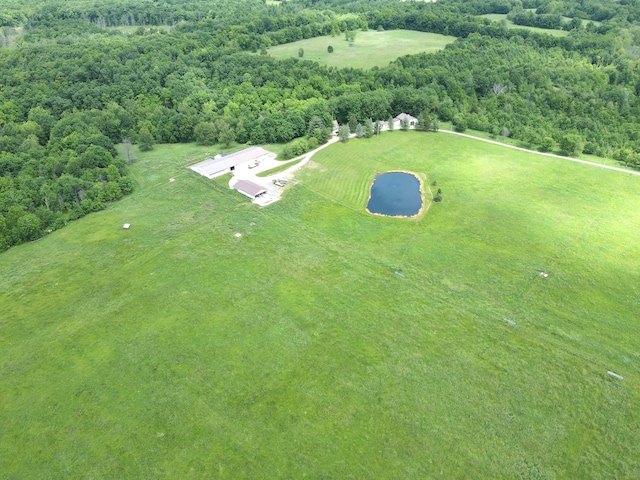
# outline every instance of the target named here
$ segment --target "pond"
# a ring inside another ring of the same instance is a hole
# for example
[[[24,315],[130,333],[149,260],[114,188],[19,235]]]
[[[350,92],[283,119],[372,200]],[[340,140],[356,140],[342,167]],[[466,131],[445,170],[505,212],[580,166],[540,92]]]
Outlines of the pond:
[[[420,180],[414,175],[410,173],[400,172],[386,172],[376,176],[371,187],[370,196],[366,209],[369,213],[397,217],[412,217],[417,215],[421,210],[423,203]]]

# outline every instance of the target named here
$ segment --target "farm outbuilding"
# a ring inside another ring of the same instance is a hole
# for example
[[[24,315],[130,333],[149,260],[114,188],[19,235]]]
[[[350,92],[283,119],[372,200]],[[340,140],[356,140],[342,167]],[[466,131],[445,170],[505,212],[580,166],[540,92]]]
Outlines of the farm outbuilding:
[[[264,160],[275,159],[276,154],[258,146],[253,146],[224,156],[218,155],[214,157],[190,166],[190,169],[210,179],[232,172],[237,168],[246,165],[250,168],[257,165]]]
[[[234,186],[233,188],[244,195],[252,199],[254,199],[259,196],[264,194],[268,191],[263,187],[247,180],[239,180]]]

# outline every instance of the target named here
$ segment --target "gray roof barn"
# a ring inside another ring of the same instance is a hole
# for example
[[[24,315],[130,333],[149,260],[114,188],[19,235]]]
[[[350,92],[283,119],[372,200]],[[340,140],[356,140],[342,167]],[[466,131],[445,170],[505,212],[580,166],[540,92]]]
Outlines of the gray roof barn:
[[[239,165],[255,160],[267,155],[276,155],[261,147],[253,146],[224,156],[206,160],[190,166],[190,169],[208,178],[212,178],[221,173],[234,168]]]

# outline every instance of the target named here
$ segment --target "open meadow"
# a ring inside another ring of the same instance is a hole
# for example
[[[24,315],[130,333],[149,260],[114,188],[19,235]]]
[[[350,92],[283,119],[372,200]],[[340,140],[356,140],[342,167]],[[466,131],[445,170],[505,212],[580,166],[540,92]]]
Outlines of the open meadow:
[[[392,61],[401,56],[425,52],[430,53],[441,49],[454,41],[455,37],[409,30],[370,31],[357,32],[353,45],[349,45],[344,36],[324,36],[306,39],[290,43],[275,46],[268,49],[268,54],[278,59],[298,58],[298,52],[301,47],[304,51],[303,59],[341,68],[370,68],[376,66],[381,67],[386,66]],[[334,48],[331,54],[327,50],[330,45]]]
[[[490,20],[498,22],[504,20],[506,24],[507,28],[516,28],[523,29],[538,33],[543,33],[558,37],[566,36],[570,33],[568,31],[562,30],[542,28],[531,26],[514,24],[512,21],[507,18],[507,14],[484,14],[479,16]],[[583,20],[583,25],[585,22]]]
[[[211,182],[185,168],[201,158],[204,146],[160,145],[139,157],[130,169],[138,185],[133,194],[36,242],[18,246],[0,255],[0,468],[3,478],[544,478],[633,478],[640,469],[640,328],[640,177],[518,151],[447,134],[397,131],[326,148],[298,173],[279,203],[260,209],[227,187],[227,176]],[[441,187],[444,200],[417,220],[382,218],[364,212],[369,186],[377,171],[411,170]],[[608,369],[625,377],[622,381],[607,375]]]

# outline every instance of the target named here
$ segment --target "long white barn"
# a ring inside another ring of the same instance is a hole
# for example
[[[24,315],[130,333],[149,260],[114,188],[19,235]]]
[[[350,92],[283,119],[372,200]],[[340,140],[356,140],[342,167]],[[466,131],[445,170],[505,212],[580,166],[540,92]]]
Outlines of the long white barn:
[[[206,160],[190,166],[190,169],[210,179],[232,172],[238,167],[244,164],[255,165],[259,164],[262,160],[275,159],[276,154],[258,146],[254,146],[223,156],[216,156],[215,158]]]

